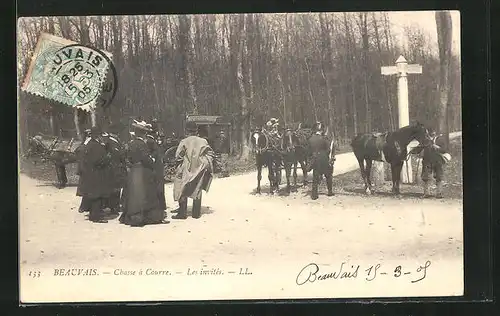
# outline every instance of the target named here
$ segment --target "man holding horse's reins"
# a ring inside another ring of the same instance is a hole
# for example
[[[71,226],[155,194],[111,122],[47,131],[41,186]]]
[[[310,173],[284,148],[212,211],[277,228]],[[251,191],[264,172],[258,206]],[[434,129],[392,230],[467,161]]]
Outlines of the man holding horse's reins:
[[[442,190],[444,174],[444,165],[451,160],[451,155],[446,150],[446,145],[442,135],[436,135],[436,131],[431,131],[429,134],[431,141],[429,145],[425,146],[421,145],[416,147],[412,150],[412,154],[420,154],[422,158],[422,170],[421,177],[423,182],[424,196],[425,198],[430,197],[429,188],[429,181],[432,176],[435,178],[437,187],[436,192],[436,198],[443,198]]]
[[[316,125],[314,129],[314,134],[308,139],[308,151],[311,156],[311,160],[310,165],[313,170],[313,178],[311,199],[315,200],[318,199],[318,187],[323,176],[325,176],[328,190],[328,196],[333,196],[333,162],[330,157],[330,145],[323,133],[319,128],[320,126]]]

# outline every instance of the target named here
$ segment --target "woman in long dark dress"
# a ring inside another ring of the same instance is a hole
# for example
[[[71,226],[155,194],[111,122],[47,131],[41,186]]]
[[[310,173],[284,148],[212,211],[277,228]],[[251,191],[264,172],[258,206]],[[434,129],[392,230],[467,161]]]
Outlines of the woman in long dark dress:
[[[156,224],[169,223],[164,220],[164,211],[160,205],[157,193],[157,189],[155,173],[155,159],[150,153],[146,140],[147,132],[151,130],[148,123],[135,121],[132,126],[135,128],[135,137],[129,144],[127,152],[127,158],[130,164],[130,167],[127,175],[126,188],[125,192],[123,213],[120,218],[120,222],[132,226],[143,226],[149,224]]]
[[[147,137],[147,144],[151,155],[154,159],[154,175],[156,182],[157,195],[159,202],[160,209],[164,211],[166,210],[165,185],[164,174],[163,156],[161,152],[161,148],[158,143],[154,135],[148,134]]]

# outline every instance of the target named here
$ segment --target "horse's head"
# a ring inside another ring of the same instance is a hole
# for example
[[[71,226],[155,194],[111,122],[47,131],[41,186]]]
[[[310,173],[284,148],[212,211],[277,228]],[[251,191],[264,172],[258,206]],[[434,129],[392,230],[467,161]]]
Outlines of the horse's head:
[[[297,138],[294,132],[294,131],[289,128],[287,128],[284,132],[281,141],[281,146],[284,151],[288,153],[294,151],[297,144]]]
[[[252,151],[254,153],[259,154],[266,150],[268,145],[268,141],[266,136],[261,131],[257,130],[255,130],[251,135],[251,139],[250,139]]]
[[[431,144],[432,140],[429,130],[421,123],[417,121],[418,122],[416,122],[410,126],[412,132],[411,133],[411,137],[419,142],[421,145],[426,146]]]
[[[44,145],[42,136],[38,135],[35,136],[28,139],[28,149],[24,156],[26,157],[24,158],[39,157],[44,157],[49,151],[49,149]]]

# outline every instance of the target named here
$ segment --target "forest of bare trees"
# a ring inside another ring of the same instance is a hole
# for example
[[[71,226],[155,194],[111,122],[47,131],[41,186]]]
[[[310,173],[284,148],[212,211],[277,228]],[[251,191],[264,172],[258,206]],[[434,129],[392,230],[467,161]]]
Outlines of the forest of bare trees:
[[[442,95],[439,90],[440,70],[439,57],[425,32],[416,26],[405,28],[408,46],[402,47],[392,31],[388,14],[383,12],[347,13],[202,15],[59,17],[26,18],[19,20],[19,80],[23,81],[40,32],[47,32],[111,52],[118,75],[118,93],[109,110],[99,114],[99,124],[119,123],[127,127],[131,117],[158,118],[166,131],[182,131],[183,119],[187,113],[228,116],[232,123],[234,138],[239,151],[247,151],[248,131],[254,126],[261,126],[271,115],[288,125],[302,122],[325,121],[339,143],[344,143],[360,132],[392,130],[397,127],[397,100],[396,79],[380,75],[380,66],[393,65],[400,53],[411,63],[423,65],[423,74],[409,77],[410,107],[410,120],[419,120],[437,129],[439,108]],[[71,108],[20,92],[19,125],[21,138],[38,132],[63,134],[72,136],[76,133]],[[460,71],[460,56],[451,56],[447,79],[453,91],[448,97],[448,131],[461,130]],[[89,117],[82,112],[79,116],[81,126],[89,125]]]

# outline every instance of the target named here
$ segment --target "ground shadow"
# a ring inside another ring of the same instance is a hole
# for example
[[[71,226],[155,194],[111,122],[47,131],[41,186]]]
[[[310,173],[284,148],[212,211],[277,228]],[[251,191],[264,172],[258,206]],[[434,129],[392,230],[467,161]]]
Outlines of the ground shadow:
[[[59,189],[57,183],[45,183],[41,184],[37,184],[36,187],[54,187]],[[69,183],[65,185],[66,186],[60,189],[63,189],[67,187],[77,187],[78,185],[78,183]]]
[[[372,191],[371,195],[366,194],[364,189],[362,188],[345,188],[343,189],[347,192],[354,193],[359,195],[368,197],[373,196],[388,197],[404,199],[407,198],[420,198],[422,197],[422,193],[414,192],[407,192],[401,191],[400,195],[395,195],[394,193],[387,191],[377,191],[379,190]]]
[[[101,219],[109,221],[116,219],[120,216],[120,213],[118,213],[104,212],[100,217]],[[86,211],[82,213],[86,215],[84,216],[86,220],[89,220],[89,213],[90,212]]]
[[[290,194],[298,192],[301,187],[303,187],[301,183],[299,186],[299,184],[295,187],[291,186],[289,191],[287,188],[285,183],[285,185],[281,184],[278,191],[274,191],[273,195],[282,196],[289,196]],[[265,186],[261,186],[261,192],[259,195],[256,188],[252,190],[249,194],[258,196],[261,195],[270,195],[270,192],[269,185]]]
[[[102,217],[102,219],[107,220],[113,220],[119,217],[121,215],[118,213],[113,213],[105,212]]]
[[[301,193],[303,197],[308,197],[310,198],[312,194],[312,188],[308,188],[308,189],[302,191]],[[352,195],[350,194],[346,194],[345,195],[344,190],[338,191],[335,190],[335,186],[333,189],[334,196],[343,196]],[[323,196],[327,197],[327,193],[326,189],[324,190],[319,189],[318,196]]]
[[[290,177],[291,184],[290,191],[287,190],[286,183],[286,176],[282,174],[282,180],[277,193],[275,191],[274,195],[283,196],[288,196],[292,193],[297,193],[300,189],[311,185],[312,181],[312,175],[308,175],[308,180],[306,185],[304,185],[303,180],[304,178],[302,174],[297,174],[297,184],[295,187],[293,184],[293,176]],[[262,180],[261,185],[261,195],[270,195],[270,186],[268,182],[265,185]],[[248,193],[251,195],[258,195],[256,187]],[[254,185],[256,186],[256,181]]]
[[[215,212],[214,209],[213,209],[208,206],[201,206],[201,214],[202,216],[206,214],[211,214]],[[192,206],[188,206],[187,213],[187,217],[192,216]],[[179,210],[176,208],[177,209],[169,210],[167,211],[174,214],[177,214]]]

